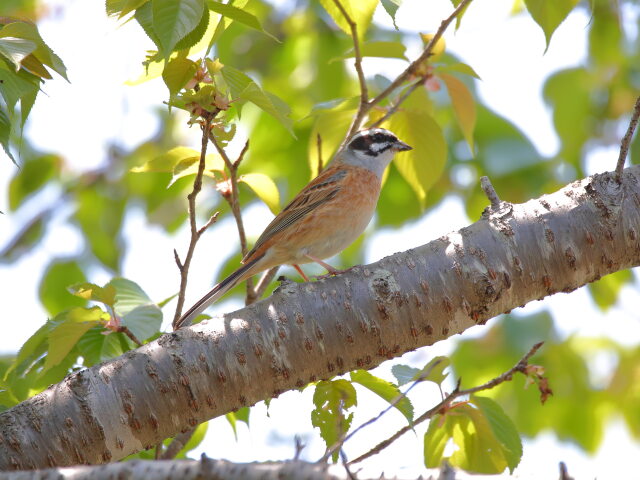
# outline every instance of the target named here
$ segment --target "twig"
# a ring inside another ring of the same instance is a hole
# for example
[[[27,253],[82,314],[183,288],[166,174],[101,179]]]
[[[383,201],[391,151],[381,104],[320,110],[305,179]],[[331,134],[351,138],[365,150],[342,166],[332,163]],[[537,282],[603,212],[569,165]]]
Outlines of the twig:
[[[255,297],[254,301],[262,296],[264,292],[268,286],[275,277],[278,271],[279,266],[275,266],[277,267],[273,267],[266,272],[265,272],[256,285],[254,289],[254,297]]]
[[[361,102],[347,135],[345,141],[352,137],[360,127],[364,118],[370,110],[373,107],[389,96],[393,91],[415,73],[419,66],[429,58],[436,44],[454,19],[459,16],[464,9],[470,4],[472,0],[462,0],[454,10],[451,15],[441,22],[440,26],[419,57],[410,64],[391,84],[375,97],[367,102]]]
[[[529,359],[537,352],[544,342],[539,342],[533,346],[527,354],[521,358],[516,365],[506,372],[482,385],[464,390],[460,390],[460,379],[454,390],[435,406],[427,411],[411,424],[400,429],[396,433],[356,459],[349,462],[349,465],[360,462],[378,453],[394,442],[405,433],[412,429],[417,425],[432,417],[446,407],[456,398],[467,395],[470,395],[479,391],[490,389],[504,382],[512,380],[514,373],[520,372],[526,375],[526,369]]]
[[[184,447],[193,435],[197,427],[196,427],[179,434],[175,437],[173,439],[164,452],[163,451],[157,459],[167,460],[174,459],[176,456]]]
[[[229,195],[222,195],[228,203],[230,207],[236,223],[239,237],[242,255],[245,256],[248,251],[246,235],[239,203],[238,186],[237,172],[241,162],[249,146],[249,142],[247,141],[236,161],[232,162],[224,149],[222,148],[213,134],[211,134],[210,139],[218,152],[221,156],[229,172],[230,190]],[[246,280],[246,303],[249,305],[253,290],[253,278],[251,277]]]
[[[620,179],[632,138],[640,117],[640,96],[636,101],[634,109],[627,131],[622,140],[619,156],[615,172],[618,179]]]
[[[119,326],[118,331],[123,333],[129,338],[136,344],[139,346],[143,345],[141,341],[132,333],[128,327],[124,326]]]
[[[208,140],[211,127],[211,123],[220,110],[217,109],[212,112],[203,115],[204,122],[201,126],[202,130],[201,150],[197,174],[194,181],[192,191],[187,195],[188,203],[188,210],[191,235],[186,257],[183,263],[174,249],[175,258],[179,269],[180,275],[180,285],[177,303],[173,321],[174,330],[180,318],[184,304],[187,284],[189,267],[194,253],[197,242],[208,226],[214,223],[210,220],[205,227],[198,230],[196,223],[196,198],[202,187],[202,182],[205,165]]]
[[[361,96],[361,104],[368,104],[368,88],[366,84],[366,81],[362,67],[362,57],[360,49],[360,44],[357,32],[357,23],[353,20],[339,0],[333,0],[333,2],[340,11],[348,24],[350,29],[353,42],[354,45],[355,67],[357,73],[360,86]]]
[[[414,82],[403,94],[393,106],[386,112],[384,116],[379,119],[371,125],[371,129],[379,126],[395,113],[403,102],[420,86],[424,84],[425,77],[421,77],[418,81]]]
[[[480,179],[481,187],[490,202],[492,210],[496,210],[500,208],[501,201],[496,192],[490,180],[487,176],[482,176]]]
[[[429,369],[421,373],[420,377],[415,380],[409,388],[391,401],[389,405],[376,416],[363,423],[347,435],[343,434],[326,452],[322,458],[317,462],[326,462],[331,455],[340,448],[358,432],[364,428],[378,421],[381,417],[398,404],[401,400],[405,398],[412,389],[430,375],[434,368],[441,363],[440,359],[431,365]]]

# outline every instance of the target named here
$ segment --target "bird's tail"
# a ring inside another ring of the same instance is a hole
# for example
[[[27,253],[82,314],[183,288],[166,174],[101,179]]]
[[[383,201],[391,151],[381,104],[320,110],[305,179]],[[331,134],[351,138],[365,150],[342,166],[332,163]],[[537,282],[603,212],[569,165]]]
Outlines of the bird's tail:
[[[204,296],[199,300],[186,312],[179,319],[174,326],[174,329],[190,325],[192,321],[208,307],[243,280],[258,272],[249,272],[264,255],[255,258],[235,271],[215,286]]]

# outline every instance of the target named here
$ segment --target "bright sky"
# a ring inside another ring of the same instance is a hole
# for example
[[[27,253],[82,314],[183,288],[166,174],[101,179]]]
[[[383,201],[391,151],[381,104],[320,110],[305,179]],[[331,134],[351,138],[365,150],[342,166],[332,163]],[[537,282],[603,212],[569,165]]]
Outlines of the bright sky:
[[[59,79],[47,83],[34,108],[28,127],[29,139],[42,149],[62,153],[73,168],[91,169],[104,163],[106,145],[115,141],[128,148],[155,132],[157,123],[154,113],[167,97],[164,85],[157,80],[140,87],[125,87],[123,81],[139,76],[145,50],[152,46],[134,22],[121,27],[104,16],[103,3],[78,0],[50,0],[51,15],[40,24],[41,34],[67,64],[71,85]],[[541,97],[542,82],[551,71],[580,64],[585,58],[588,17],[583,11],[572,14],[558,29],[546,54],[543,33],[527,15],[509,17],[513,0],[476,0],[465,15],[460,31],[446,34],[447,47],[473,66],[480,76],[479,93],[487,104],[516,123],[532,139],[542,156],[552,156],[558,147],[549,112]],[[293,451],[293,434],[301,434],[307,446],[302,456],[311,459],[320,457],[324,447],[310,425],[311,391],[286,393],[272,403],[267,418],[264,405],[258,405],[252,413],[250,431],[241,425],[237,444],[225,420],[211,421],[210,434],[198,452],[237,461],[248,461],[291,458]],[[5,285],[1,306],[8,330],[0,339],[0,352],[14,352],[47,318],[39,303],[36,282],[51,257],[73,255],[82,245],[76,233],[63,223],[70,212],[61,212],[43,245],[13,265],[0,265],[0,285]],[[550,434],[526,443],[522,465],[517,471],[522,478],[556,478],[558,461],[566,461],[572,475],[580,478],[609,477],[627,471],[628,458],[638,458],[640,447],[632,441],[621,422],[608,427],[606,443],[593,459],[567,444],[559,444]],[[595,308],[585,289],[567,295],[561,294],[529,305],[520,311],[530,313],[545,308],[551,309],[564,335],[578,332],[585,336],[609,334],[626,345],[640,344],[640,327],[637,316],[638,290],[626,287],[617,306],[604,315]],[[174,293],[178,278],[172,254],[174,246],[180,250],[188,241],[186,229],[169,239],[159,229],[148,225],[142,215],[134,212],[127,217],[125,237],[130,241],[123,274],[137,281],[157,301]],[[397,251],[416,246],[411,231],[432,239],[468,224],[461,202],[451,197],[423,219],[398,231],[386,230],[376,235],[367,246],[367,261],[373,261]],[[363,475],[395,474],[413,476],[424,473],[421,462],[422,442],[410,434],[369,464]],[[448,0],[428,1],[428,14],[423,10],[424,0],[405,0],[396,20],[401,29],[418,32],[433,31],[452,10]],[[221,259],[212,257],[212,249],[201,248],[197,253],[198,266],[191,271],[189,303],[211,286]],[[400,427],[400,418],[393,412],[355,439],[346,451],[355,456]],[[8,239],[39,204],[55,197],[55,192],[47,192],[33,201],[25,215],[0,214],[0,230]],[[246,219],[250,237],[259,234],[271,218],[266,206],[249,208]],[[594,151],[587,163],[591,172],[613,169],[618,150]],[[430,357],[451,351],[454,339],[405,356],[401,361],[422,364]],[[376,398],[363,392],[361,400],[368,408],[360,408],[353,425],[357,425],[386,407]],[[0,189],[3,193],[16,167],[0,153]],[[365,61],[365,72],[403,68],[398,62]],[[438,402],[436,389],[419,386],[422,406]],[[195,147],[198,140],[193,130],[184,129],[184,143]],[[110,280],[106,272],[94,271],[90,280],[99,284]],[[228,300],[217,305],[214,311],[223,312],[239,305]],[[234,234],[231,222],[226,220],[217,235]],[[388,379],[391,361],[373,372]],[[387,25],[391,22],[380,8],[374,20]],[[481,326],[464,333],[464,338],[484,333]],[[0,197],[0,211],[8,212],[5,194]],[[575,314],[575,305],[581,305],[579,318]],[[416,429],[419,437],[425,426]],[[418,43],[409,53],[416,54]],[[212,237],[203,237],[202,244]]]

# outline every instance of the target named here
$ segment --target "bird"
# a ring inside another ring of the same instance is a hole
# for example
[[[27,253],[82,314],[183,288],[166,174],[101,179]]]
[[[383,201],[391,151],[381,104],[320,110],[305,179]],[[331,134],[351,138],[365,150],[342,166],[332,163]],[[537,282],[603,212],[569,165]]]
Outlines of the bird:
[[[175,328],[188,325],[209,306],[242,281],[256,274],[276,266],[287,264],[292,265],[300,274],[305,281],[309,281],[299,265],[315,262],[325,267],[330,274],[342,273],[323,261],[339,253],[356,240],[368,225],[375,211],[380,192],[383,173],[397,152],[412,150],[411,146],[401,141],[391,131],[381,128],[371,128],[355,133],[326,168],[297,194],[271,222],[257,240],[252,250],[245,255],[239,268],[215,286],[179,318]]]

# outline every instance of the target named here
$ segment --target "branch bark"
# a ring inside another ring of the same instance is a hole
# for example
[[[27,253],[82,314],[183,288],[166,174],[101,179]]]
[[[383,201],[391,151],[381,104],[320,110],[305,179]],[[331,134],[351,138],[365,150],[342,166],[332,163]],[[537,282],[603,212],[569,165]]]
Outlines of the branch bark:
[[[619,182],[615,173],[597,175],[572,183],[559,191],[519,205],[502,202],[498,210],[488,209],[478,222],[409,251],[402,252],[335,277],[311,283],[285,283],[270,297],[238,311],[174,332],[111,361],[73,374],[40,394],[0,414],[0,469],[20,469],[115,461],[216,416],[298,387],[359,368],[371,369],[387,359],[451,336],[501,313],[552,294],[571,291],[606,274],[640,265],[640,165],[624,169]]]

